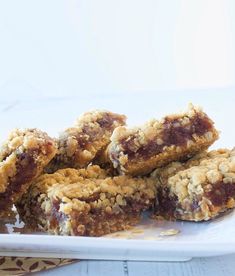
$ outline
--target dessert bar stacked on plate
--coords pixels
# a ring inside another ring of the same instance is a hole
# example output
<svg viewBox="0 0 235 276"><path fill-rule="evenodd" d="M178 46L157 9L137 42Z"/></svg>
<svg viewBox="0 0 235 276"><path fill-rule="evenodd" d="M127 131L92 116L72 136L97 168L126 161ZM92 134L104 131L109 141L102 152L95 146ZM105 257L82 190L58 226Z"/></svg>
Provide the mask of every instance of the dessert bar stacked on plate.
<svg viewBox="0 0 235 276"><path fill-rule="evenodd" d="M235 206L235 150L221 149L213 151L208 151L209 146L215 142L219 136L212 120L199 108L189 104L188 111L177 114L169 115L159 120L154 119L139 127L129 128L126 124L126 116L106 111L94 111L85 113L77 120L73 126L63 131L58 137L53 139L43 132L37 129L18 129L13 131L6 142L2 145L0 153L0 194L1 216L6 218L11 212L12 205L16 206L21 219L32 228L38 227L52 234L67 235L99 236L126 229L138 223L144 210L150 210L154 219L163 218L169 220L178 220L201 221L211 219Z"/></svg>

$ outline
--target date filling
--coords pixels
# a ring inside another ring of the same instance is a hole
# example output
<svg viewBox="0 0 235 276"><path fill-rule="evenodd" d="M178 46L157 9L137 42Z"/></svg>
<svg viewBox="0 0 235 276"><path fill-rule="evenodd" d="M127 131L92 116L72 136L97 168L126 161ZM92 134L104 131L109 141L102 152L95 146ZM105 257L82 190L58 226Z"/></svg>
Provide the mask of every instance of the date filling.
<svg viewBox="0 0 235 276"><path fill-rule="evenodd" d="M35 151L31 151L28 153L21 153L16 156L18 160L16 164L17 173L14 177L9 179L9 184L5 192L4 193L0 193L0 209L4 210L5 209L14 201L14 196L20 192L24 186L26 184L27 184L32 181L32 179L36 176L37 172L37 165L35 162L34 157Z"/></svg>
<svg viewBox="0 0 235 276"><path fill-rule="evenodd" d="M125 198L126 202L126 205L113 207L113 209L111 212L107 212L104 208L95 208L91 207L90 211L80 211L72 210L69 215L63 214L65 213L59 211L61 200L53 200L50 214L48 214L49 226L52 230L61 228L65 225L66 221L70 220L71 224L71 229L74 235L97 236L113 232L114 231L123 230L123 225L134 224L139 221L141 215L141 211L148 209L152 205L153 207L153 199L152 202L144 196L137 201L131 198ZM93 202L94 198L93 196L92 199L89 198L85 200L86 203ZM116 229L112 231L112 227Z"/></svg>
<svg viewBox="0 0 235 276"><path fill-rule="evenodd" d="M209 208L214 206L217 207L226 208L227 204L231 198L235 199L235 183L225 183L221 181L210 185L213 187L210 191L206 192L202 195L194 198L190 204L187 204L187 207L182 205L179 201L177 195L171 195L168 188L163 189L159 189L158 196L156 204L156 210L157 214L163 215L167 218L171 218L180 219L182 212L189 212L194 213L201 212L200 203L203 197L209 199L213 206L208 206Z"/></svg>
<svg viewBox="0 0 235 276"><path fill-rule="evenodd" d="M189 140L194 141L194 135L201 136L212 129L213 125L211 121L208 117L204 116L194 116L187 125L183 126L181 124L181 119L175 119L173 120L166 117L163 124L163 128L160 137L156 137L154 140L150 141L145 145L137 148L135 144L135 137L133 137L127 141L126 139L121 140L121 144L123 149L123 153L127 155L130 160L135 158L139 158L147 159L155 155L162 153L164 147L168 147L173 145L178 146L182 146L186 145ZM162 142L161 144L157 143L157 138L161 138ZM117 156L111 156L114 158Z"/></svg>

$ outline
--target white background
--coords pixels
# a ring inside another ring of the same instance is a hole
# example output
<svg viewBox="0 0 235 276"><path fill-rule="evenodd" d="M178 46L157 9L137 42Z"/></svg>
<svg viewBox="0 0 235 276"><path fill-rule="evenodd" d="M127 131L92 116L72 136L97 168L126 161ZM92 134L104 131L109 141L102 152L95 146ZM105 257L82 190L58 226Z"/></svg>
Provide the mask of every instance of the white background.
<svg viewBox="0 0 235 276"><path fill-rule="evenodd" d="M135 93L148 91L193 89L234 87L235 83L235 4L233 0L116 0L74 0L8 1L0 0L0 93L14 98L16 92L22 97L38 95L48 96L79 95L88 93L124 91L128 93Z"/></svg>

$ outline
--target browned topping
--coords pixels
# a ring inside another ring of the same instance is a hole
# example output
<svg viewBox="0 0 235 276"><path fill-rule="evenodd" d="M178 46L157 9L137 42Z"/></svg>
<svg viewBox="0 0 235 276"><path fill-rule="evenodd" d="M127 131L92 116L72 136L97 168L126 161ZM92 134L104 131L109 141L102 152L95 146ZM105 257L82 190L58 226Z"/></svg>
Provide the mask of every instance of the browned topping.
<svg viewBox="0 0 235 276"><path fill-rule="evenodd" d="M99 200L100 196L100 193L96 192L98 193L95 193L89 196L88 198L84 197L79 197L77 198L81 201L85 201L83 202L89 203Z"/></svg>
<svg viewBox="0 0 235 276"><path fill-rule="evenodd" d="M213 205L218 206L225 205L228 201L231 198L235 198L235 183L230 183L218 182L214 184L213 185L213 189L205 194L206 197L209 198Z"/></svg>

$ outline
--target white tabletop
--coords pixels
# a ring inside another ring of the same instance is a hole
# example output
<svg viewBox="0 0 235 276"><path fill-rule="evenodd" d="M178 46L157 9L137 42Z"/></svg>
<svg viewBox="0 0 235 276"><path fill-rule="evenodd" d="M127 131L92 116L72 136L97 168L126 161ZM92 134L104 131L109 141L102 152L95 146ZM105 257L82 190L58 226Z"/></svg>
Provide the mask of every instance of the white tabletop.
<svg viewBox="0 0 235 276"><path fill-rule="evenodd" d="M211 258L204 258L194 259L191 261L178 263L168 262L153 262L109 261L83 261L73 264L57 269L50 270L36 275L54 275L58 276L67 275L92 276L101 276L105 275L114 276L151 276L155 275L166 276L179 276L183 275L192 276L210 276L214 275L219 276L235 275L234 268L235 255L230 255L230 256Z"/></svg>
<svg viewBox="0 0 235 276"><path fill-rule="evenodd" d="M90 95L79 95L71 97L66 96L62 98L41 96L32 94L24 95L15 93L0 98L0 109L1 141L6 137L9 130L15 127L38 127L47 131L52 135L56 135L57 132L67 126L70 126L78 115L85 110L95 108L105 108L120 112L128 113L132 110L136 111L136 117L129 120L130 124L141 122L154 115L159 116L171 111L175 111L184 108L185 103L191 101L204 106L206 111L215 119L219 128L226 131L231 131L228 137L221 136L221 141L216 145L232 146L233 141L235 141L235 133L230 130L230 124L233 120L229 116L234 103L235 90L232 89L212 91L171 92L166 92L159 97L159 93L151 93L143 95L137 94L133 94L133 103L125 102L125 93L109 95L102 94ZM94 261L84 260L67 266L37 274L38 275L107 275L111 276L118 275L129 276L150 275L198 275L196 276L205 275L235 275L234 267L235 255L229 255L210 258L200 258L185 262L143 262L121 261ZM227 107L223 109L225 113L221 114L221 106Z"/></svg>

